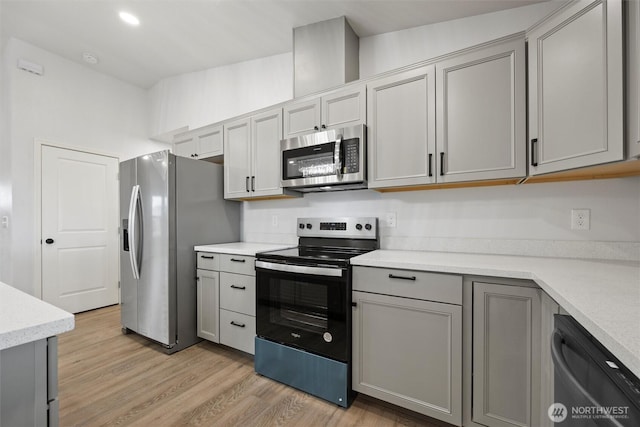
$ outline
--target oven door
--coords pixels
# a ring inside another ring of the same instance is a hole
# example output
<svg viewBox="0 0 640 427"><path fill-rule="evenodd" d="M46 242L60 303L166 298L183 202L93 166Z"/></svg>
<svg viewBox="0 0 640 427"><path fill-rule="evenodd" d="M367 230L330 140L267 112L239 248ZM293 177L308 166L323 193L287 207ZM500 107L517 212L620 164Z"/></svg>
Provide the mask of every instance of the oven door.
<svg viewBox="0 0 640 427"><path fill-rule="evenodd" d="M257 260L256 265L256 334L263 338L295 347L333 359L348 362L351 336L350 329L350 273L348 269L333 267L302 266Z"/></svg>

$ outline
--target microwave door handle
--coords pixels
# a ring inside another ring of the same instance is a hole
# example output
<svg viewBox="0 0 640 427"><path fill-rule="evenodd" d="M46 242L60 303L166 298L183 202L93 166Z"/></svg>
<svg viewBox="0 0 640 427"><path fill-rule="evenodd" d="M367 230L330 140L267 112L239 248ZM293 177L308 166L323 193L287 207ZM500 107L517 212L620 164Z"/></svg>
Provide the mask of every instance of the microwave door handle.
<svg viewBox="0 0 640 427"><path fill-rule="evenodd" d="M343 137L340 133L337 137L335 144L334 155L334 162L336 175L340 180L342 177L342 170L341 153L342 139Z"/></svg>

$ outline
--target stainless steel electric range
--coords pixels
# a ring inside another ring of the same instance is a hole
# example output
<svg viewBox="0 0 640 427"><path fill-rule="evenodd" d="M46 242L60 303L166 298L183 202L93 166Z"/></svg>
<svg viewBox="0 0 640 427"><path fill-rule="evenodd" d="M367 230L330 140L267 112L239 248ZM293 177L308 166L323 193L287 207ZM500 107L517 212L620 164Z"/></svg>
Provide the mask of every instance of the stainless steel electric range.
<svg viewBox="0 0 640 427"><path fill-rule="evenodd" d="M268 252L258 253L256 257L256 323L255 368L257 373L297 388L347 408L353 397L351 386L351 258L379 248L377 217L357 218L300 218L297 222L298 247Z"/></svg>

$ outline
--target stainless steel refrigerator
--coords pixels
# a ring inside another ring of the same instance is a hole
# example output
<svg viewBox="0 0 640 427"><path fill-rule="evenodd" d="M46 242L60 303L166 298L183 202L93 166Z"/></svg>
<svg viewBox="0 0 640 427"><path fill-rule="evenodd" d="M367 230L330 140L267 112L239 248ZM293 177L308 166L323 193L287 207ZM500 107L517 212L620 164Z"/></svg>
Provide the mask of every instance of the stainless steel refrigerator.
<svg viewBox="0 0 640 427"><path fill-rule="evenodd" d="M175 156L168 151L160 151L120 163L120 212L121 222L120 273L121 295L121 322L124 333L134 332L161 344L167 353L172 353L199 342L196 331L196 262L195 245L240 241L240 203L223 199L223 167L217 164Z"/></svg>

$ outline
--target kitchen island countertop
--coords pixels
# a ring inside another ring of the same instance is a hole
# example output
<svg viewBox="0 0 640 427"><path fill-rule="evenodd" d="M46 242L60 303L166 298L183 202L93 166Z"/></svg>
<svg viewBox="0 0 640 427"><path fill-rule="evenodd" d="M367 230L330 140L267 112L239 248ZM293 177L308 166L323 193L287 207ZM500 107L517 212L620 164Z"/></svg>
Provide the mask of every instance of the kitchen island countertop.
<svg viewBox="0 0 640 427"><path fill-rule="evenodd" d="M195 251L203 252L220 253L234 255L256 256L256 253L276 250L288 248L296 245L292 244L255 243L254 243L250 242L236 242L230 243L194 246Z"/></svg>
<svg viewBox="0 0 640 427"><path fill-rule="evenodd" d="M0 282L0 351L9 348L46 338L74 329L75 324L74 315L21 291L6 284Z"/></svg>
<svg viewBox="0 0 640 427"><path fill-rule="evenodd" d="M637 376L640 377L640 263L623 261L566 259L535 257L390 250L377 250L351 259L352 265L374 267L403 269L480 276L488 276L532 280L582 325L589 332L604 345Z"/></svg>

